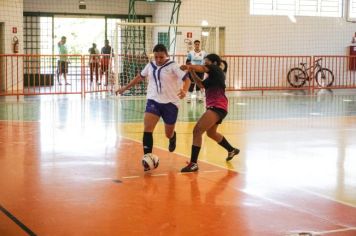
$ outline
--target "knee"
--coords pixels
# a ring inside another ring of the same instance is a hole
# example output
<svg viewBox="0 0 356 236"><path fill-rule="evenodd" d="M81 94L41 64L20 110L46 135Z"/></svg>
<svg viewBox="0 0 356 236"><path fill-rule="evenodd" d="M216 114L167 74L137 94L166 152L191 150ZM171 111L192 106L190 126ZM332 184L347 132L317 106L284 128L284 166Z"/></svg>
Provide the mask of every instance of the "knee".
<svg viewBox="0 0 356 236"><path fill-rule="evenodd" d="M215 136L215 132L211 132L207 131L207 136L212 139L214 139Z"/></svg>
<svg viewBox="0 0 356 236"><path fill-rule="evenodd" d="M198 126L195 126L193 130L193 136L202 136L202 135L204 132L202 128Z"/></svg>

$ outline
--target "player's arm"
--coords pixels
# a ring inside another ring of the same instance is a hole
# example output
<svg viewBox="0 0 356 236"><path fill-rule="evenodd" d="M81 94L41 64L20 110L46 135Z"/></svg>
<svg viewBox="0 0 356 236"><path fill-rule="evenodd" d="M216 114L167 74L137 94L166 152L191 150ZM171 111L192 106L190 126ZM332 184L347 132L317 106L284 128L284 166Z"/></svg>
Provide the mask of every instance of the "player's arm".
<svg viewBox="0 0 356 236"><path fill-rule="evenodd" d="M189 71L189 72L191 76L191 77L199 88L203 89L205 88L200 77L198 77L198 76L194 70L193 70Z"/></svg>
<svg viewBox="0 0 356 236"><path fill-rule="evenodd" d="M124 92L132 87L138 83L143 80L143 78L140 73L137 76L126 85L122 87L117 90L116 91L115 93L116 95L120 94L120 95L124 93Z"/></svg>
<svg viewBox="0 0 356 236"><path fill-rule="evenodd" d="M183 81L182 89L181 87L179 94L178 92L178 96L181 100L182 99L186 96L186 92L187 93L191 83L190 78L189 80L188 76L186 76Z"/></svg>
<svg viewBox="0 0 356 236"><path fill-rule="evenodd" d="M182 65L179 67L183 70L193 71L201 73L205 73L209 72L209 68L203 65Z"/></svg>

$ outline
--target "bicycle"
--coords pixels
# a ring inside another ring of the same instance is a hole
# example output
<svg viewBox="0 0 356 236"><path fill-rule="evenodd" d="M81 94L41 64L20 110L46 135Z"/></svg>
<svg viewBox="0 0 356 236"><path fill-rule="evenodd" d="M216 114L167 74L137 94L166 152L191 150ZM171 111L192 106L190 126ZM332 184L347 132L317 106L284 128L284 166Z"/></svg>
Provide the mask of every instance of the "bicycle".
<svg viewBox="0 0 356 236"><path fill-rule="evenodd" d="M290 69L287 75L287 80L289 84L293 87L298 88L303 86L306 82L307 81L311 81L314 77L316 81L316 82L319 86L320 87L328 87L332 85L334 81L334 77L333 73L330 69L326 68L323 68L321 64L319 63L322 59L323 58L319 58L319 59L315 61L313 65L307 68L307 66L306 68L307 63L300 63L301 67L297 67ZM310 77L308 71L312 70L312 68L314 72Z"/></svg>

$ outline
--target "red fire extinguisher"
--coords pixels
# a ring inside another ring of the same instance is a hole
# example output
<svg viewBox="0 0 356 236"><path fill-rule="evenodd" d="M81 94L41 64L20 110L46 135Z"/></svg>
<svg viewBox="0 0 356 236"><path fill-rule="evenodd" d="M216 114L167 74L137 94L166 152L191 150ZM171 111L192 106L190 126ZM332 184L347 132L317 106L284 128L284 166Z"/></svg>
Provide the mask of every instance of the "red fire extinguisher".
<svg viewBox="0 0 356 236"><path fill-rule="evenodd" d="M18 53L19 51L19 41L17 37L15 35L13 38L13 53Z"/></svg>

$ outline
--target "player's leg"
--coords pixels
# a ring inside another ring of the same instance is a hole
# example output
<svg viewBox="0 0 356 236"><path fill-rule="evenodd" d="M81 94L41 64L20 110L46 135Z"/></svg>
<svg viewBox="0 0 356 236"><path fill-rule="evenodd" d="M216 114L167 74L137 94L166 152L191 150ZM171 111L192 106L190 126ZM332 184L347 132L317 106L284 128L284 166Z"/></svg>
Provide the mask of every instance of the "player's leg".
<svg viewBox="0 0 356 236"><path fill-rule="evenodd" d="M153 145L153 132L160 118L158 115L149 112L145 112L144 117L144 125L143 144L143 148L144 154L151 153L152 153Z"/></svg>
<svg viewBox="0 0 356 236"><path fill-rule="evenodd" d="M193 130L193 143L191 149L191 156L190 163L185 167L181 169L181 172L193 172L198 170L198 167L197 162L202 142L202 135L208 130L216 124L220 119L220 118L217 113L213 112L213 111L208 109L201 117L198 121Z"/></svg>
<svg viewBox="0 0 356 236"><path fill-rule="evenodd" d="M176 138L175 125L177 120L178 114L178 107L172 103L167 103L169 104L161 104L160 109L160 113L162 114L162 118L165 124L165 134L166 136L169 140L169 146L168 148L170 152L174 151L176 147Z"/></svg>
<svg viewBox="0 0 356 236"><path fill-rule="evenodd" d="M144 116L144 123L143 144L143 148L144 154L151 153L152 153L153 145L153 132L159 120L161 115L159 111L158 104L158 103L152 100L147 100L145 113Z"/></svg>
<svg viewBox="0 0 356 236"><path fill-rule="evenodd" d="M187 101L189 103L191 102L192 96L194 90L195 84L194 80L191 80L191 82L190 86L188 90Z"/></svg>
<svg viewBox="0 0 356 236"><path fill-rule="evenodd" d="M238 149L233 147L226 139L223 135L218 132L217 131L218 125L222 123L222 120L226 117L227 113L227 112L222 109L216 108L212 108L212 111L216 112L219 116L220 118L218 122L213 126L209 129L207 131L207 136L212 139L214 140L221 146L227 150L228 154L226 160L226 161L230 161L233 157L239 153L241 151Z"/></svg>

